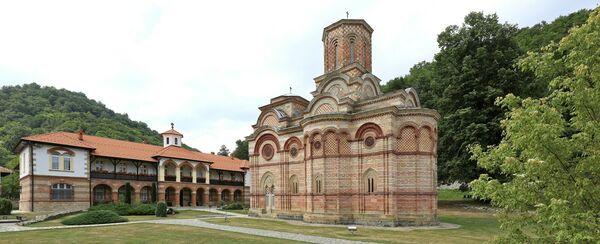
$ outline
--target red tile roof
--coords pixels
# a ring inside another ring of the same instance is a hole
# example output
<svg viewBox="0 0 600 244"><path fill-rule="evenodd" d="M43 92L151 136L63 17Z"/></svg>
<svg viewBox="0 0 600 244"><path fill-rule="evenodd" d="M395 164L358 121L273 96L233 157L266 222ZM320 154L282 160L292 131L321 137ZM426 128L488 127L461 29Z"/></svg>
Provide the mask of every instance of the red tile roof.
<svg viewBox="0 0 600 244"><path fill-rule="evenodd" d="M241 168L247 165L247 161L229 157L198 152L179 147L173 145L166 147L159 146L100 137L87 135L83 135L83 140L79 140L79 134L67 132L56 132L30 136L22 138L23 141L29 141L77 147L91 150L91 155L153 162L157 162L157 157L162 157L175 158L193 161L199 161L212 163L210 168L217 169L235 171L245 171Z"/></svg>
<svg viewBox="0 0 600 244"><path fill-rule="evenodd" d="M182 136L184 135L179 132L173 129L171 129L169 130L162 133L161 132L161 136L163 134L167 134L178 135L182 137L184 137Z"/></svg>

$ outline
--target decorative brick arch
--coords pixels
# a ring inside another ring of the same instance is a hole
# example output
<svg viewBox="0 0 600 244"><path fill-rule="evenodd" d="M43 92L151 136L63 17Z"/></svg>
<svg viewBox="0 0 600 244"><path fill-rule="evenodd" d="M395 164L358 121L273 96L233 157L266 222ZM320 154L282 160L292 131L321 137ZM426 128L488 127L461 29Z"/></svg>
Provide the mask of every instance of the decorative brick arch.
<svg viewBox="0 0 600 244"><path fill-rule="evenodd" d="M49 148L47 151L48 154L67 154L71 156L75 156L75 152L67 148L61 147L51 147L53 148Z"/></svg>
<svg viewBox="0 0 600 244"><path fill-rule="evenodd" d="M375 132L377 137L383 137L383 132L380 126L374 123L370 122L369 122L362 125L360 126L355 135L355 139L362 139L365 133L370 131L374 131Z"/></svg>
<svg viewBox="0 0 600 244"><path fill-rule="evenodd" d="M298 137L294 136L291 136L284 144L284 150L289 150L291 145L295 143L298 144L299 148L297 149L301 149L303 147L302 142Z"/></svg>
<svg viewBox="0 0 600 244"><path fill-rule="evenodd" d="M254 150L254 154L259 154L259 151L262 146L264 142L269 141L273 141L276 147L276 151L280 151L281 150L278 139L274 135L270 134L265 134L261 136L260 136L256 142Z"/></svg>

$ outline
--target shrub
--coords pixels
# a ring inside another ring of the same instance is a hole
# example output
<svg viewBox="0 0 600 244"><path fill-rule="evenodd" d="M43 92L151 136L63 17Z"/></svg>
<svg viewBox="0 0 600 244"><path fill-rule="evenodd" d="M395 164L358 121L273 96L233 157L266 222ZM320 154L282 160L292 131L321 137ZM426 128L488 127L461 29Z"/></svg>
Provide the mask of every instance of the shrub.
<svg viewBox="0 0 600 244"><path fill-rule="evenodd" d="M132 205L128 212L129 215L154 215L156 211L156 205L154 204L136 204Z"/></svg>
<svg viewBox="0 0 600 244"><path fill-rule="evenodd" d="M100 204L89 208L89 211L102 210L107 210L112 211L120 215L129 215L129 212L131 208L131 206L122 202L116 202L118 203L114 203Z"/></svg>
<svg viewBox="0 0 600 244"><path fill-rule="evenodd" d="M120 216L116 213L112 211L106 210L96 210L94 211L89 211L84 213L61 221L62 224L67 225L76 225L95 224L112 223L121 222L125 222L129 221L125 218Z"/></svg>
<svg viewBox="0 0 600 244"><path fill-rule="evenodd" d="M167 204L164 202L159 202L156 207L156 209L155 216L160 217L166 217L167 215Z"/></svg>
<svg viewBox="0 0 600 244"><path fill-rule="evenodd" d="M12 208L12 202L8 199L4 198L0 198L0 215L10 215Z"/></svg>
<svg viewBox="0 0 600 244"><path fill-rule="evenodd" d="M241 210L246 209L248 208L247 204L241 203L237 202L239 203L233 203L226 205L221 208L224 210Z"/></svg>

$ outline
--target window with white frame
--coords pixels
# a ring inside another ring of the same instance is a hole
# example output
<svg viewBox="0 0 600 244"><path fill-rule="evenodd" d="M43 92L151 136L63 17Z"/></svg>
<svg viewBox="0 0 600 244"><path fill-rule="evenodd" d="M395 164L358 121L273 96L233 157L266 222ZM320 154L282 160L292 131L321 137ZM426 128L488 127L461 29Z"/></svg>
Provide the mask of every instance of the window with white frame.
<svg viewBox="0 0 600 244"><path fill-rule="evenodd" d="M57 153L53 153L51 156L51 169L54 170L59 170L60 168L60 159L61 155Z"/></svg>
<svg viewBox="0 0 600 244"><path fill-rule="evenodd" d="M63 155L63 169L67 171L70 171L71 169L71 159L70 155L65 155L67 154Z"/></svg>
<svg viewBox="0 0 600 244"><path fill-rule="evenodd" d="M54 200L72 200L73 198L73 189L72 185L63 183L56 183L58 184L53 184L51 187L51 199Z"/></svg>

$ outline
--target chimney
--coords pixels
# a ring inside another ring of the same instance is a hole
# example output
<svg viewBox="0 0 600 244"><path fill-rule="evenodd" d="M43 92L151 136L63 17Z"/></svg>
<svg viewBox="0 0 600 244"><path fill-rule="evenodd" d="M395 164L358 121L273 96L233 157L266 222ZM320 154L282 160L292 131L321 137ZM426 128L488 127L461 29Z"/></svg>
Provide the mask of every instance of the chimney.
<svg viewBox="0 0 600 244"><path fill-rule="evenodd" d="M215 155L215 152L211 152L212 155Z"/></svg>
<svg viewBox="0 0 600 244"><path fill-rule="evenodd" d="M81 141L83 141L83 137L84 133L83 129L80 129L78 135L78 139Z"/></svg>
<svg viewBox="0 0 600 244"><path fill-rule="evenodd" d="M233 153L230 153L230 158L233 159L234 159L234 157Z"/></svg>

